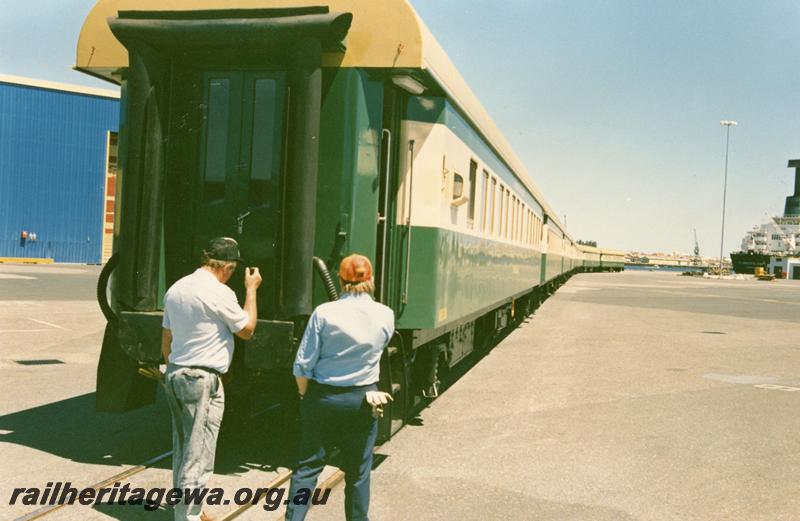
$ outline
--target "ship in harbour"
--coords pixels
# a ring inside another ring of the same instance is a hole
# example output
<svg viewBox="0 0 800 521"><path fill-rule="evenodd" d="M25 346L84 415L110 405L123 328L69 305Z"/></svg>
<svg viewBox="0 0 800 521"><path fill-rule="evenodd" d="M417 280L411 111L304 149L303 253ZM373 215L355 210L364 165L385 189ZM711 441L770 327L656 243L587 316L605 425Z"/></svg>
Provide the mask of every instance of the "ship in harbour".
<svg viewBox="0 0 800 521"><path fill-rule="evenodd" d="M742 241L741 251L730 254L735 273L753 274L756 268L761 267L768 271L771 265L788 258L800 258L800 159L788 161L788 168L795 168L795 181L794 194L787 197L784 210L784 215L773 217L770 222L756 226L751 230L747 232Z"/></svg>

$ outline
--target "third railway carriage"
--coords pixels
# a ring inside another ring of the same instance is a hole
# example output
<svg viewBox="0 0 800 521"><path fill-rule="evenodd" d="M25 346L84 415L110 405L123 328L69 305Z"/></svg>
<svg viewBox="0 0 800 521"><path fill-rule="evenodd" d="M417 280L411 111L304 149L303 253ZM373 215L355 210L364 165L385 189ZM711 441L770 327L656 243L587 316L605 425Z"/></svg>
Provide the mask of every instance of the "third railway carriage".
<svg viewBox="0 0 800 521"><path fill-rule="evenodd" d="M579 245L579 249L583 254L583 270L587 272L601 271L601 250L596 247L585 245Z"/></svg>
<svg viewBox="0 0 800 521"><path fill-rule="evenodd" d="M584 269L585 252L577 245L435 39L406 0L326 0L100 0L85 20L77 50L77 69L122 86L122 105L114 257L102 274L98 293L108 320L98 371L98 409L126 410L152 400L155 386L136 373L139 366L158 363L161 312L164 289L195 268L201 247L213 236L235 236L248 263L260 266L264 277L256 336L238 349L225 385L236 414L278 398L291 385L290 368L298 337L314 306L332 297L335 288L327 269L352 251L370 256L376 265L376 297L396 311L398 333L382 359L381 386L396 396L391 412L380 427L384 439L397 429L420 396L435 396L441 373L490 341L496 333L528 313L571 274ZM242 296L241 272L230 284Z"/></svg>
<svg viewBox="0 0 800 521"><path fill-rule="evenodd" d="M622 271L624 268L625 256L625 252L618 250L607 249L584 245L576 245L581 259L581 271L587 272L610 271Z"/></svg>
<svg viewBox="0 0 800 521"><path fill-rule="evenodd" d="M614 272L623 271L625 262L625 252L620 250L604 249L600 249L600 271L609 271Z"/></svg>

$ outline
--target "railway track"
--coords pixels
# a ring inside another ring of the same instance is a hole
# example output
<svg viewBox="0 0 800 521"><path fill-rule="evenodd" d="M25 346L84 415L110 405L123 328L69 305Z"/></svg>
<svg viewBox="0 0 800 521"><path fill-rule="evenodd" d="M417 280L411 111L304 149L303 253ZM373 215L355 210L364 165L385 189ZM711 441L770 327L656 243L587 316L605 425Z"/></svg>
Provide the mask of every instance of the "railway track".
<svg viewBox="0 0 800 521"><path fill-rule="evenodd" d="M167 451L141 463L84 488L98 490L102 488L112 486L142 472L171 457L173 452ZM55 505L48 505L18 517L12 521L31 521L44 518L66 507L75 506L67 504L57 504ZM226 513L215 517L216 521L231 521L238 518L253 507L260 504L257 497L250 502L236 506ZM269 489L274 489L287 486L293 471L287 470L279 474L263 487ZM344 472L337 469L316 487L322 489L328 488L332 489L344 479ZM331 460L337 460L338 450L331 455ZM275 519L282 519L281 517Z"/></svg>
<svg viewBox="0 0 800 521"><path fill-rule="evenodd" d="M112 486L116 483L135 475L172 456L173 451L171 450L149 459L146 461L85 488L98 490L105 487ZM14 521L31 521L42 518L70 505L64 504L57 504L55 505L48 505L27 514L14 519Z"/></svg>

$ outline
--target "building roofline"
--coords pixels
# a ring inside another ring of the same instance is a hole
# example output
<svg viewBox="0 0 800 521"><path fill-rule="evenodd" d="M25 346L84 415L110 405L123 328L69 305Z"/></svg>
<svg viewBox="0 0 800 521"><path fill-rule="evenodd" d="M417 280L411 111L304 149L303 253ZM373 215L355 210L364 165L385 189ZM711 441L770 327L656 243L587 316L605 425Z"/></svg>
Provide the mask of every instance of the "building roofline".
<svg viewBox="0 0 800 521"><path fill-rule="evenodd" d="M120 92L116 90L98 88L50 81L12 75L0 74L0 83L12 84L49 90L73 93L92 96L116 99L120 99Z"/></svg>

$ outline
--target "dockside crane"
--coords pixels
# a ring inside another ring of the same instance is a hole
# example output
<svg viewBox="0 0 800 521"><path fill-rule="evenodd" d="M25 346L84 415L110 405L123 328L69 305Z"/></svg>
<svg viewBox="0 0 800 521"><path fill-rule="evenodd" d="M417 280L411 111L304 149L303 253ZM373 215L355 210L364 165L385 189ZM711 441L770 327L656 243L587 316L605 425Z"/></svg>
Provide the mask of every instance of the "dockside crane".
<svg viewBox="0 0 800 521"><path fill-rule="evenodd" d="M699 244L697 239L696 228L693 229L694 235L694 249L693 251L694 255L692 261L692 265L698 266L701 264L700 251Z"/></svg>

